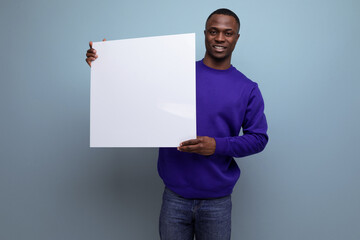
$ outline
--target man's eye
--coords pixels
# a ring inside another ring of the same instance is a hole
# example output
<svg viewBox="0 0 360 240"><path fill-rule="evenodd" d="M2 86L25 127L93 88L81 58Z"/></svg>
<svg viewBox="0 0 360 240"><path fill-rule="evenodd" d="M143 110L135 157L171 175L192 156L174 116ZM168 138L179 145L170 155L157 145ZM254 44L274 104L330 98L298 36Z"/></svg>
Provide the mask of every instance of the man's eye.
<svg viewBox="0 0 360 240"><path fill-rule="evenodd" d="M232 36L232 33L230 32L225 33L226 36Z"/></svg>
<svg viewBox="0 0 360 240"><path fill-rule="evenodd" d="M213 31L208 32L212 35L216 34L216 31L215 31L211 30Z"/></svg>

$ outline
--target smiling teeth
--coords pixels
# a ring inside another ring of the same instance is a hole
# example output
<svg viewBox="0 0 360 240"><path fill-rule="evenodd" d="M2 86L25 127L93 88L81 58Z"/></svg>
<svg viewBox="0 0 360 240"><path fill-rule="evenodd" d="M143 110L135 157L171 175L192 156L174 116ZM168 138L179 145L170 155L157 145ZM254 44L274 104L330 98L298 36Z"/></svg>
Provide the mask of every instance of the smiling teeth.
<svg viewBox="0 0 360 240"><path fill-rule="evenodd" d="M217 49L224 49L224 47L220 46L213 46Z"/></svg>

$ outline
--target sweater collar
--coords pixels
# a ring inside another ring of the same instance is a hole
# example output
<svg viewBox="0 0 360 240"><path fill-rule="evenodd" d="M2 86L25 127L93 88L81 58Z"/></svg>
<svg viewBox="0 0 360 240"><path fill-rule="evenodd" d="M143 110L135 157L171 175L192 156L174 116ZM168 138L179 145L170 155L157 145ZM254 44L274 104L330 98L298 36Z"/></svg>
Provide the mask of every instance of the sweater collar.
<svg viewBox="0 0 360 240"><path fill-rule="evenodd" d="M232 64L228 69L222 70L212 68L204 64L203 60L205 59L203 59L199 61L201 65L202 66L207 69L214 72L223 73L227 73L232 71L236 68L235 67L234 68Z"/></svg>

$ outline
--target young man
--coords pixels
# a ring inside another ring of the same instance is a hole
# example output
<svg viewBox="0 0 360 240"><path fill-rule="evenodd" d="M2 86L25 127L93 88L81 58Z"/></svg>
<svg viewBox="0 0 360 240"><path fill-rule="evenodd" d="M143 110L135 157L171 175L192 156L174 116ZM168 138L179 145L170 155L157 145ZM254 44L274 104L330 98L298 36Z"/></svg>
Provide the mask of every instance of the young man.
<svg viewBox="0 0 360 240"><path fill-rule="evenodd" d="M227 9L218 9L208 16L204 33L206 49L205 57L196 63L196 78L197 138L182 142L178 148L159 148L158 171L164 182L165 186L159 224L160 236L162 240L190 240L195 236L197 240L217 240L230 239L231 233L231 192L240 175L240 170L233 157L242 157L257 153L264 149L268 140L266 119L264 113L264 103L258 86L235 68L231 64L231 57L239 36L240 23L236 14ZM87 61L89 65L97 58L96 51L92 48L87 51ZM239 136L241 127L244 134Z"/></svg>

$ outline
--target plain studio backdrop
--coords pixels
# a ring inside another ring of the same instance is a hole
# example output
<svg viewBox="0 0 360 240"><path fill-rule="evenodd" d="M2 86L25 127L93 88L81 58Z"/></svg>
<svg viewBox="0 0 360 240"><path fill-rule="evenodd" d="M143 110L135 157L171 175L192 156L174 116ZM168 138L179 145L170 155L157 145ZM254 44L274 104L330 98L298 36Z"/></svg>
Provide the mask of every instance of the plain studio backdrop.
<svg viewBox="0 0 360 240"><path fill-rule="evenodd" d="M89 41L101 41L104 37L110 40L196 32L196 59L203 58L205 50L203 32L206 18L215 8L226 7L237 13L241 21L241 35L233 56L233 65L260 86L265 102L265 112L268 120L270 141L263 153L236 160L243 172L233 192L232 239L251 240L321 240L360 240L360 142L359 138L360 90L360 1L342 0L206 1L90 1L18 1L2 0L0 4L1 55L0 64L0 240L37 240L158 239L158 221L163 185L157 174L157 148L128 149L89 149L89 117L90 69L84 60Z"/></svg>

